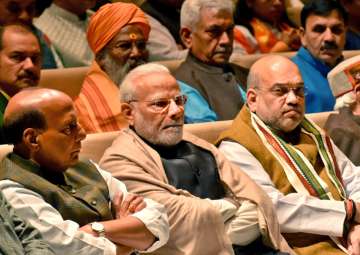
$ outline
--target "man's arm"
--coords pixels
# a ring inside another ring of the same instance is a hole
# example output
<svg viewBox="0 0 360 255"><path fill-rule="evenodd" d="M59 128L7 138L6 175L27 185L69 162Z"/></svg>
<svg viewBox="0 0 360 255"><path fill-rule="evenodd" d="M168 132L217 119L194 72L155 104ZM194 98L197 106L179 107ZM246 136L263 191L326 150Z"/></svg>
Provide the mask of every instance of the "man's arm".
<svg viewBox="0 0 360 255"><path fill-rule="evenodd" d="M144 199L146 206L145 208L123 218L106 222L101 222L104 224L106 237L116 243L127 246L133 247L142 251L153 251L164 245L167 241L169 237L169 228L167 216L164 206L150 199ZM130 196L124 183L112 177L111 173L101 170L99 167L98 169L108 186L111 200L114 201L117 194L122 194L123 200L123 204L126 200Z"/></svg>
<svg viewBox="0 0 360 255"><path fill-rule="evenodd" d="M15 214L14 210L11 206L6 200L2 193L0 191L0 207L4 209L2 211L7 215L1 215L2 219L9 220L10 226L13 226L16 234L21 243L25 254L34 255L50 255L54 253L46 242L42 238L38 230L34 228L27 222Z"/></svg>
<svg viewBox="0 0 360 255"><path fill-rule="evenodd" d="M116 246L112 242L105 238L95 237L89 234L79 230L79 226L76 222L69 220L64 220L59 212L49 204L45 202L40 195L28 189L24 188L21 184L8 180L0 180L0 189L4 194L5 197L14 209L17 215L25 219L34 227L38 229L45 241L47 241L56 254L72 254L95 255L102 254L111 255L116 254Z"/></svg>
<svg viewBox="0 0 360 255"><path fill-rule="evenodd" d="M101 160L101 167L109 171L115 176L125 182L127 189L134 193L139 194L156 201L164 205L168 214L170 226L170 238L167 245L168 252L173 251L173 254L219 254L231 252L231 244L225 233L223 219L219 212L212 204L205 200L192 196L187 192L183 190L179 190L166 184L161 180L151 175L139 165L120 156L115 160L113 157ZM204 243L209 244L204 247Z"/></svg>
<svg viewBox="0 0 360 255"><path fill-rule="evenodd" d="M318 234L323 235L342 236L343 232L343 225L346 215L345 209L343 201L321 200L310 196L297 193L293 193L285 195L276 189L269 176L263 168L260 162L247 150L240 144L235 142L223 141L220 146L220 150L225 154L227 158L250 176L256 183L260 185L271 198L276 209L282 232L294 233L299 232ZM334 222L339 222L339 224L334 224Z"/></svg>

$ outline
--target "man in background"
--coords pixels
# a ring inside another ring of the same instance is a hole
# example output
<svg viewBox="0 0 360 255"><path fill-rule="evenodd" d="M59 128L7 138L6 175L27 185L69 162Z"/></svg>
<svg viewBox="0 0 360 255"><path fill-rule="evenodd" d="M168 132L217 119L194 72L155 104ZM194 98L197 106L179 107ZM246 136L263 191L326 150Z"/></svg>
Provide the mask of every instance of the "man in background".
<svg viewBox="0 0 360 255"><path fill-rule="evenodd" d="M123 78L128 71L141 64L146 62L148 57L148 52L146 48L146 42L148 38L150 27L144 13L140 8L133 4L119 2L102 6L92 17L88 27L87 36L90 47L95 55L95 58L85 79L79 95L75 101L75 105L79 118L81 124L87 133L102 132L118 130L127 125L120 111L120 104L118 98L120 84Z"/></svg>

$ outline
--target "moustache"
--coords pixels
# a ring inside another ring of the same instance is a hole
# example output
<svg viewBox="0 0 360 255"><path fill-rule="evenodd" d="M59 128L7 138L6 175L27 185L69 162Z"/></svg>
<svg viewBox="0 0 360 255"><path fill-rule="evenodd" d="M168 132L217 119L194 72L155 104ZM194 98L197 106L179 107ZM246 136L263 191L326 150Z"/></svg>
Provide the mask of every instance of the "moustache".
<svg viewBox="0 0 360 255"><path fill-rule="evenodd" d="M129 59L126 63L126 64L130 70L133 69L138 66L143 64L147 63L145 60L141 59Z"/></svg>
<svg viewBox="0 0 360 255"><path fill-rule="evenodd" d="M326 50L337 49L339 48L337 44L334 42L326 42L321 46L321 50Z"/></svg>
<svg viewBox="0 0 360 255"><path fill-rule="evenodd" d="M19 80L24 79L29 79L35 81L39 80L39 76L36 74L30 71L25 71L21 72L18 76L18 78Z"/></svg>

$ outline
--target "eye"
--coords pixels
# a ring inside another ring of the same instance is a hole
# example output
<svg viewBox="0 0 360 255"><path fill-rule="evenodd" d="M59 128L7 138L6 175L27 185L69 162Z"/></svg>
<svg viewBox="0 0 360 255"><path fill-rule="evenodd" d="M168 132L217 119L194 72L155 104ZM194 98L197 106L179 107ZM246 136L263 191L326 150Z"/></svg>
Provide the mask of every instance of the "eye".
<svg viewBox="0 0 360 255"><path fill-rule="evenodd" d="M20 7L17 3L13 2L10 2L7 7L7 9L10 13L15 14L19 14L21 12L21 8Z"/></svg>
<svg viewBox="0 0 360 255"><path fill-rule="evenodd" d="M344 33L344 28L341 26L335 26L337 27L333 27L331 30L333 34L339 35L343 33Z"/></svg>
<svg viewBox="0 0 360 255"><path fill-rule="evenodd" d="M168 106L169 102L169 100L165 100L166 99L162 100L157 100L153 102L152 102L151 106L153 106L155 108L162 109Z"/></svg>
<svg viewBox="0 0 360 255"><path fill-rule="evenodd" d="M22 54L16 53L17 54L10 55L10 58L16 62L18 62L18 63L23 61L27 58Z"/></svg>
<svg viewBox="0 0 360 255"><path fill-rule="evenodd" d="M282 96L287 93L288 93L288 89L284 87L276 87L272 89L273 94L277 96Z"/></svg>
<svg viewBox="0 0 360 255"><path fill-rule="evenodd" d="M326 30L326 26L321 25L317 25L311 30L314 32L318 33L322 33Z"/></svg>
<svg viewBox="0 0 360 255"><path fill-rule="evenodd" d="M145 50L146 48L146 42L144 41L137 41L136 43L136 47L140 50Z"/></svg>
<svg viewBox="0 0 360 255"><path fill-rule="evenodd" d="M120 49L126 51L124 50L128 50L131 49L132 45L132 43L130 42L123 42L116 44L114 48L116 49Z"/></svg>
<svg viewBox="0 0 360 255"><path fill-rule="evenodd" d="M76 122L71 122L73 123L68 124L61 132L68 136L71 136L69 135L73 134L74 131L77 130L78 125L77 124Z"/></svg>

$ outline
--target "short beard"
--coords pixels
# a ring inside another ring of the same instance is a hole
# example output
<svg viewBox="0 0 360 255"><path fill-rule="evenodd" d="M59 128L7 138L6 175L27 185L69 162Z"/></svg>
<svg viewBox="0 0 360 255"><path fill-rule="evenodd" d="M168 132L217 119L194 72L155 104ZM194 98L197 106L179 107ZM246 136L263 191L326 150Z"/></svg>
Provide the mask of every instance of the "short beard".
<svg viewBox="0 0 360 255"><path fill-rule="evenodd" d="M105 54L105 56L103 60L103 68L104 70L113 82L114 82L119 88L123 80L126 75L130 70L130 65L128 61L123 65L119 65L109 54Z"/></svg>

